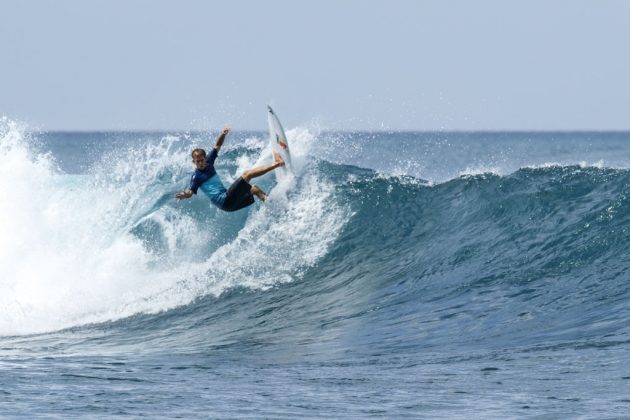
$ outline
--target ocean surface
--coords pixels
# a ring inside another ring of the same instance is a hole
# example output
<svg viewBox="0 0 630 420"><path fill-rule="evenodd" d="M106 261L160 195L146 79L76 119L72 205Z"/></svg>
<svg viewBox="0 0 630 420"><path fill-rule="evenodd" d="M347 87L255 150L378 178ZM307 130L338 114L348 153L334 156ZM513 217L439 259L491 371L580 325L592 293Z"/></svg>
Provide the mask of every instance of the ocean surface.
<svg viewBox="0 0 630 420"><path fill-rule="evenodd" d="M0 120L0 417L290 418L629 418L630 409L630 133L507 133L333 132L306 127L286 127L293 154L293 176L279 171L255 180L269 195L268 201L235 213L218 212L203 194L178 203L173 195L185 187L193 168L189 154L193 146L212 148L217 132L35 132L6 118ZM266 132L231 132L216 163L226 185L247 168L271 160Z"/></svg>

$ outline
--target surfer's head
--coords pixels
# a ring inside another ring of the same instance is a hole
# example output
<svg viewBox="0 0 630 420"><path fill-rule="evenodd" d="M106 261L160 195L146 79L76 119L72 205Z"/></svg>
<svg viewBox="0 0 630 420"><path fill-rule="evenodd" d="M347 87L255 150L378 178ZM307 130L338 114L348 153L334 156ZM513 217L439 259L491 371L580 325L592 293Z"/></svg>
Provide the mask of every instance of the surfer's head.
<svg viewBox="0 0 630 420"><path fill-rule="evenodd" d="M197 148L192 151L191 156L192 154L192 161L194 165L195 165L197 169L201 170L205 169L206 165L206 154L205 150L200 148Z"/></svg>

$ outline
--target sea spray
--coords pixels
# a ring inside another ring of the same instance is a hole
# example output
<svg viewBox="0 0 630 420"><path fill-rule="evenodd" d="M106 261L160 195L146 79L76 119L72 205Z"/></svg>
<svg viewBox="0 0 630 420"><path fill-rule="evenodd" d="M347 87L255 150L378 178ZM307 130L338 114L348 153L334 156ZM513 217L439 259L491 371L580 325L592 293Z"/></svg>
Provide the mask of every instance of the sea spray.
<svg viewBox="0 0 630 420"><path fill-rule="evenodd" d="M188 153L178 146L178 136L165 136L150 144L133 145L106 153L84 173L69 174L59 170L51 154L34 154L24 131L11 121L4 121L0 153L1 193L11 200L1 200L1 299L0 335L34 333L123 318L138 313L155 313L186 304L208 293L218 295L232 287L264 288L299 278L304 267L311 265L322 255L343 224L344 214L331 200L332 187L308 170L306 146L296 148L301 165L290 185L279 186L283 193L272 194L267 205L258 204L235 215L219 212L202 196L179 204L173 199L174 193L185 185L190 171ZM233 164L244 159L239 149L228 150L218 168L221 173L234 174L240 169ZM274 187L273 177L267 177L268 188Z"/></svg>

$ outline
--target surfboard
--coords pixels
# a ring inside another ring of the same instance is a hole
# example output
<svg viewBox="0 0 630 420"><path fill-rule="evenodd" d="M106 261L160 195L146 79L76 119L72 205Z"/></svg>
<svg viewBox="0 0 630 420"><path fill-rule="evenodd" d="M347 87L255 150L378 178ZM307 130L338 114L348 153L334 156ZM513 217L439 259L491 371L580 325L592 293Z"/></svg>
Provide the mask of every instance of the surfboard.
<svg viewBox="0 0 630 420"><path fill-rule="evenodd" d="M268 105L268 120L270 139L272 150L277 151L284 160L287 168L291 171L291 159L288 141L281 123L277 116L271 107Z"/></svg>

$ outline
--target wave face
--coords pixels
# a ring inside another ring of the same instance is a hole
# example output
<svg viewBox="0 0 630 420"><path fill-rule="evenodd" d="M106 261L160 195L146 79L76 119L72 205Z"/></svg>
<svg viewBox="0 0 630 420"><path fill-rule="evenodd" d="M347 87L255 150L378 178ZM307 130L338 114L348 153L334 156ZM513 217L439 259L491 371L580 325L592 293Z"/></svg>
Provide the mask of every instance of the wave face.
<svg viewBox="0 0 630 420"><path fill-rule="evenodd" d="M630 212L628 200L630 171L572 166L520 170L508 176L482 175L464 177L431 187L389 179L360 179L343 188L343 194L356 208L356 214L330 254L336 270L354 273L358 282L375 290L369 317L378 324L406 320L405 343L413 348L473 346L528 346L566 340L581 340L624 331L628 317L628 240ZM384 320L373 312L382 312ZM380 339L374 345L382 346Z"/></svg>
<svg viewBox="0 0 630 420"><path fill-rule="evenodd" d="M203 196L179 203L171 197L185 185L190 172L188 149L201 139L192 135L148 135L149 141L138 141L138 134L109 135L109 146L83 137L75 144L71 134L51 135L39 143L14 124L4 120L0 153L0 191L6 199L0 200L0 329L5 354L16 357L25 352L47 355L51 348L63 354L190 354L228 351L231 358L264 354L265 363L327 363L332 361L389 360L409 362L414 376L420 364L459 364L477 357L494 367L504 352L521 353L603 348L627 354L630 287L630 171L622 167L588 166L578 159L572 164L545 164L548 155L515 170L475 173L454 165L425 180L399 173L401 167L412 168L413 156L403 163L398 159L390 172L341 163L330 155L342 136L314 134L304 129L291 130L296 174L279 182L271 175L257 183L271 192L269 202L233 214L217 212ZM270 158L263 134L247 134L217 159L219 175L228 182L246 168ZM396 414L434 413L417 408ZM90 163L85 168L76 163L83 154ZM440 180L444 173L471 173ZM307 414L270 411L269 415ZM483 365L484 374L500 369ZM335 414L363 413L351 410Z"/></svg>

